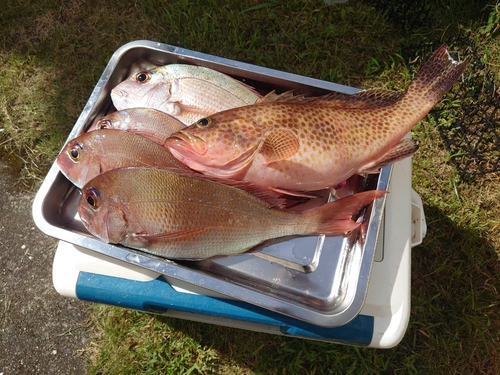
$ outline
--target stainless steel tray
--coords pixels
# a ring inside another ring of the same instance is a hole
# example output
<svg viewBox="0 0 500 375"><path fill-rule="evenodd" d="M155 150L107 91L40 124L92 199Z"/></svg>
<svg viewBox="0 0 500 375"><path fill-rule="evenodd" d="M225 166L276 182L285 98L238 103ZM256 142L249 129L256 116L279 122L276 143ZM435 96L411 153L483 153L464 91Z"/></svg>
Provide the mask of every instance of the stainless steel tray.
<svg viewBox="0 0 500 375"><path fill-rule="evenodd" d="M363 223L360 230L348 237L334 236L314 236L295 238L265 246L261 251L228 257L221 257L198 262L176 262L160 258L118 245L111 245L102 242L88 233L79 219L76 209L80 193L62 174L54 163L38 191L33 207L33 215L36 225L49 236L158 272L168 279L203 288L208 294L212 291L323 327L336 327L347 323L358 314L364 302L371 268L383 217L385 197L377 199L364 213L360 219ZM177 63L201 65L223 72L254 87L263 94L274 89L278 92L292 89L308 95L319 95L332 91L339 91L351 94L359 90L354 88L261 67L150 41L134 41L123 46L114 53L71 132L68 137L68 142L87 129L95 119L115 110L110 99L110 90L120 82L135 72L166 64ZM360 179L356 190L376 189L388 189L391 167L386 167L379 174Z"/></svg>

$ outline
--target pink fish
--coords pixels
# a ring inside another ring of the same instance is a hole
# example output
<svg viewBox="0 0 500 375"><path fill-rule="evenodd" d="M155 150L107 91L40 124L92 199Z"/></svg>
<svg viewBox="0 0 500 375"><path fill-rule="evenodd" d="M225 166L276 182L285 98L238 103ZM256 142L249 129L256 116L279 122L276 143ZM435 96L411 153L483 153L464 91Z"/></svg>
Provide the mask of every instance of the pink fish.
<svg viewBox="0 0 500 375"><path fill-rule="evenodd" d="M89 128L88 132L103 129L117 129L132 132L147 138L163 146L167 138L173 133L186 127L182 122L171 116L161 111L149 108L132 108L124 110L118 111L111 113L96 120L93 125Z"/></svg>
<svg viewBox="0 0 500 375"><path fill-rule="evenodd" d="M132 133L114 129L104 129L86 133L68 142L56 159L57 164L63 174L78 187L82 187L87 182L99 174L112 169L129 166L141 166L174 167L184 169L189 169L173 157L167 149L148 139Z"/></svg>
<svg viewBox="0 0 500 375"><path fill-rule="evenodd" d="M170 64L152 69L136 73L116 86L111 92L111 98L116 109L120 110L137 107L144 107L157 109L175 117L184 123L189 124L207 115L227 109L254 103L260 96L256 91L239 81L229 76L215 70L200 66L181 64Z"/></svg>
<svg viewBox="0 0 500 375"><path fill-rule="evenodd" d="M274 208L271 204L241 189L187 173L165 169L138 167L113 169L97 176L84 186L78 206L79 216L89 232L106 242L117 243L171 259L203 259L215 256L242 253L267 240L286 236L322 234L329 235L344 235L359 227L360 223L351 219L362 208L387 192L374 190L355 194L303 212L296 212Z"/></svg>
<svg viewBox="0 0 500 375"><path fill-rule="evenodd" d="M465 70L467 62L457 62L450 57L446 46L442 46L433 55L416 76L405 92L394 92L377 89L362 91L352 95L333 93L318 98L306 98L288 93L280 95L270 94L255 104L220 112L204 118L172 135L167 141L166 145L175 157L193 169L208 175L252 181L257 184L287 191L311 191L340 186L350 177L356 174L373 173L381 167L395 162L414 153L418 147L411 141L403 138L428 112L452 86Z"/></svg>

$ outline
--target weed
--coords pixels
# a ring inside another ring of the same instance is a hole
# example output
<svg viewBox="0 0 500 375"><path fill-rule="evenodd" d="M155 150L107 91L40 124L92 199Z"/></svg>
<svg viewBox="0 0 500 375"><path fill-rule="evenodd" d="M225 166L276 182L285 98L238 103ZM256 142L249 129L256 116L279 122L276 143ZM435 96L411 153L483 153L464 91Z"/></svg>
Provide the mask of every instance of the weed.
<svg viewBox="0 0 500 375"><path fill-rule="evenodd" d="M479 32L488 38L494 38L500 34L500 4L497 3L495 6L490 7L494 9L490 13L487 23L483 27L479 28Z"/></svg>

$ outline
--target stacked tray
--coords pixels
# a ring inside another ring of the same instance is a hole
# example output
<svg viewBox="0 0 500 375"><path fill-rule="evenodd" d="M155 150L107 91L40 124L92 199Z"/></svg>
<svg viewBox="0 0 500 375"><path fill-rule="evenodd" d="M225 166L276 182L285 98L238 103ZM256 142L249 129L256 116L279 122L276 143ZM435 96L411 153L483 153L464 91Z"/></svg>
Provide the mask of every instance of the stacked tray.
<svg viewBox="0 0 500 375"><path fill-rule="evenodd" d="M364 302L371 268L383 219L385 196L374 201L361 215L358 220L362 222L360 229L347 236L315 236L299 237L269 244L256 251L234 256L214 258L196 262L168 260L118 245L106 244L88 233L78 217L77 208L80 192L59 170L54 163L37 193L33 207L33 216L36 224L45 233L58 239L81 246L102 254L158 272L173 284L192 285L208 294L212 291L323 327L336 327L347 323L358 314ZM99 117L115 111L109 94L115 86L133 73L162 65L178 63L200 65L217 70L256 88L263 95L272 90L279 92L290 90L310 96L316 96L335 91L351 94L359 90L350 87L261 67L150 41L134 41L123 46L114 53L71 132L68 137L68 141L80 135ZM380 174L357 179L354 187L355 191L374 189L386 190L389 186L391 167L385 167Z"/></svg>

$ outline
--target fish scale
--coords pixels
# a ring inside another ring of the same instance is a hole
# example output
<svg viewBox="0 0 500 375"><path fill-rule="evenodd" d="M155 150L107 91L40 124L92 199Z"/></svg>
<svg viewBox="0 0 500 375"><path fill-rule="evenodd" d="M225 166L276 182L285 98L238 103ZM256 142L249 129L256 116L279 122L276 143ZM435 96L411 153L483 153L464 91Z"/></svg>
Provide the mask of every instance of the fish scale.
<svg viewBox="0 0 500 375"><path fill-rule="evenodd" d="M229 255L243 252L269 239L287 236L315 234L341 235L356 229L360 224L351 219L360 209L385 193L377 190L355 194L301 213L274 208L270 204L243 190L183 172L166 169L130 167L111 170L96 177L82 188L82 195L78 204L78 213L84 225L91 233L107 242L117 243L172 259L202 259L218 255Z"/></svg>
<svg viewBox="0 0 500 375"><path fill-rule="evenodd" d="M98 118L89 129L88 132L105 129L114 129L128 131L145 137L163 146L167 138L174 132L182 129L185 125L181 122L173 117L161 111L150 108L132 108L124 110L118 111L109 114L103 117Z"/></svg>
<svg viewBox="0 0 500 375"><path fill-rule="evenodd" d="M364 90L353 95L334 93L315 98L294 97L289 93L278 95L271 93L254 104L217 113L171 135L165 144L177 159L197 171L209 175L250 181L279 190L298 191L310 191L339 186L355 174L373 173L380 167L409 156L417 150L417 145L402 138L417 124L451 87L464 71L468 63L454 61L449 55L446 46L441 46L423 67L405 92L394 92L380 89Z"/></svg>
<svg viewBox="0 0 500 375"><path fill-rule="evenodd" d="M56 163L63 174L78 187L82 187L87 182L99 174L112 169L129 166L143 166L174 167L182 169L188 169L185 165L176 160L167 149L152 141L137 134L115 129L100 129L80 135L66 144L56 159Z"/></svg>
<svg viewBox="0 0 500 375"><path fill-rule="evenodd" d="M134 74L116 86L111 92L111 98L116 109L121 110L136 107L144 107L156 109L164 112L177 118L185 124L190 124L203 117L223 110L255 103L260 96L256 91L239 81L220 72L205 67L182 64L170 64Z"/></svg>

